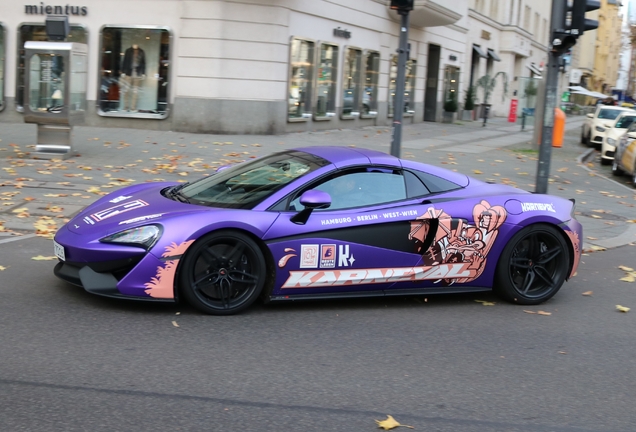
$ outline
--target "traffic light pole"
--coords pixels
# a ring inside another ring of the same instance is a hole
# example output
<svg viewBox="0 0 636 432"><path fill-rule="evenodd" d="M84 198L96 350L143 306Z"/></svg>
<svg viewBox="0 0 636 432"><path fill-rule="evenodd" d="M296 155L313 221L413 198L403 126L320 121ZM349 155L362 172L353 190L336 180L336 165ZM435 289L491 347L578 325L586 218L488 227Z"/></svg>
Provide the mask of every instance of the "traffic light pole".
<svg viewBox="0 0 636 432"><path fill-rule="evenodd" d="M398 60L395 93L393 115L393 123L391 149L391 155L400 158L402 133L402 125L404 109L404 99L405 83L406 65L408 46L409 11L402 10L398 12L401 16L400 34L398 52Z"/></svg>
<svg viewBox="0 0 636 432"><path fill-rule="evenodd" d="M558 24L564 20L564 13L563 0L552 0L551 36L551 40L545 85L545 106L543 114L543 126L540 141L535 193L547 194L550 168L554 123L554 115L557 104L559 61L561 54L558 44L562 41L554 34Z"/></svg>

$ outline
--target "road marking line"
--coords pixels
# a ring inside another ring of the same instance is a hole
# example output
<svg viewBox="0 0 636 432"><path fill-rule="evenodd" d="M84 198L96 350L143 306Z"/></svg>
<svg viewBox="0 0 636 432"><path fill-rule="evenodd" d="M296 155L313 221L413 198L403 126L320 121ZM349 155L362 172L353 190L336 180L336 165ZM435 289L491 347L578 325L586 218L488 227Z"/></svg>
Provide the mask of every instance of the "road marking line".
<svg viewBox="0 0 636 432"><path fill-rule="evenodd" d="M32 238L37 236L37 234L28 234L26 235L18 236L1 240L0 239L0 244L16 241L25 239Z"/></svg>

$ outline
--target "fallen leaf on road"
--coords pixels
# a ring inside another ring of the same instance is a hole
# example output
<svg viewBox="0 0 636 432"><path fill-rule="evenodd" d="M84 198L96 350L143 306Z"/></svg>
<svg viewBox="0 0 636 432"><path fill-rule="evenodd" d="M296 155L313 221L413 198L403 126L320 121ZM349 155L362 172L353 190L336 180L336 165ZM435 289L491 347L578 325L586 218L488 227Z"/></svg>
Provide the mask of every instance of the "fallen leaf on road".
<svg viewBox="0 0 636 432"><path fill-rule="evenodd" d="M173 326L178 327L179 327L178 323L176 321L172 321Z"/></svg>
<svg viewBox="0 0 636 432"><path fill-rule="evenodd" d="M483 174L483 172L479 170L473 170L473 173L476 174Z"/></svg>
<svg viewBox="0 0 636 432"><path fill-rule="evenodd" d="M585 291L587 292L583 292L582 295L587 296L591 296L593 295L593 291Z"/></svg>
<svg viewBox="0 0 636 432"><path fill-rule="evenodd" d="M636 281L635 275L631 274L629 274L619 280L623 281L632 283Z"/></svg>
<svg viewBox="0 0 636 432"><path fill-rule="evenodd" d="M414 429L414 427L413 426L403 425L396 421L391 415L387 415L387 419L381 421L375 420L379 428L381 428L385 430L390 430L399 427L404 427Z"/></svg>
<svg viewBox="0 0 636 432"><path fill-rule="evenodd" d="M483 304L481 305L488 306L493 306L497 303L486 301L480 300L476 300L474 301Z"/></svg>
<svg viewBox="0 0 636 432"><path fill-rule="evenodd" d="M635 271L634 270L633 268L621 265L620 264L618 268L624 271L629 272Z"/></svg>
<svg viewBox="0 0 636 432"><path fill-rule="evenodd" d="M630 311L630 308L619 305L616 305L616 307L617 311L621 312L626 313Z"/></svg>
<svg viewBox="0 0 636 432"><path fill-rule="evenodd" d="M549 312L541 311L537 311L538 316L539 315L549 316L553 313Z"/></svg>
<svg viewBox="0 0 636 432"><path fill-rule="evenodd" d="M2 271L6 270L6 267L2 266L0 266L0 271Z"/></svg>
<svg viewBox="0 0 636 432"><path fill-rule="evenodd" d="M45 256L39 255L35 257L32 257L32 260L40 261L49 260L57 260L57 257L55 256Z"/></svg>
<svg viewBox="0 0 636 432"><path fill-rule="evenodd" d="M522 310L526 313L531 314L536 314L537 312L529 310Z"/></svg>

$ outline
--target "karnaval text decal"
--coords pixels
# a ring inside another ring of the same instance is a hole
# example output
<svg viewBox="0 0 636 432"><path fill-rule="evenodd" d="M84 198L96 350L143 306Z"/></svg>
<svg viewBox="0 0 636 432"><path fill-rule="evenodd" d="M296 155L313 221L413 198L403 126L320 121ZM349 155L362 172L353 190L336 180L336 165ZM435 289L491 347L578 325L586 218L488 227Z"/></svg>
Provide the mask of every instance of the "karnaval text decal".
<svg viewBox="0 0 636 432"><path fill-rule="evenodd" d="M414 282L426 280L441 280L461 278L475 278L477 271L469 269L470 263L458 263L426 266L395 268L379 268L338 270L290 271L289 276L281 288L307 288L354 285L379 284L401 282Z"/></svg>
<svg viewBox="0 0 636 432"><path fill-rule="evenodd" d="M144 284L146 294L154 298L174 298L174 280L176 273L177 266L181 257L186 251L189 246L194 242L194 239L178 244L173 243L165 248L165 252L162 254L162 258L166 259L165 264L157 267L156 276L152 278L150 282Z"/></svg>

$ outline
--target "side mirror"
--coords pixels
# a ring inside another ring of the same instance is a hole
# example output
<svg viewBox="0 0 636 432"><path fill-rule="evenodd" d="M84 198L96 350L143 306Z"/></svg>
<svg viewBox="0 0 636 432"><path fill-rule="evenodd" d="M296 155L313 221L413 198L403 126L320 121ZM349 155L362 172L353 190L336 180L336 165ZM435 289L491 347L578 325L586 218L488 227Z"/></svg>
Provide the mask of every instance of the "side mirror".
<svg viewBox="0 0 636 432"><path fill-rule="evenodd" d="M290 219L294 224L305 224L309 218L310 215L314 209L328 208L331 204L331 198L329 194L323 191L317 190L308 190L302 194L299 201L305 208Z"/></svg>
<svg viewBox="0 0 636 432"><path fill-rule="evenodd" d="M299 201L304 207L312 209L316 209L327 208L331 205L331 199L330 195L326 192L318 190L308 190L302 194Z"/></svg>
<svg viewBox="0 0 636 432"><path fill-rule="evenodd" d="M589 118L594 118L594 114L590 113L588 113L587 116Z"/></svg>

